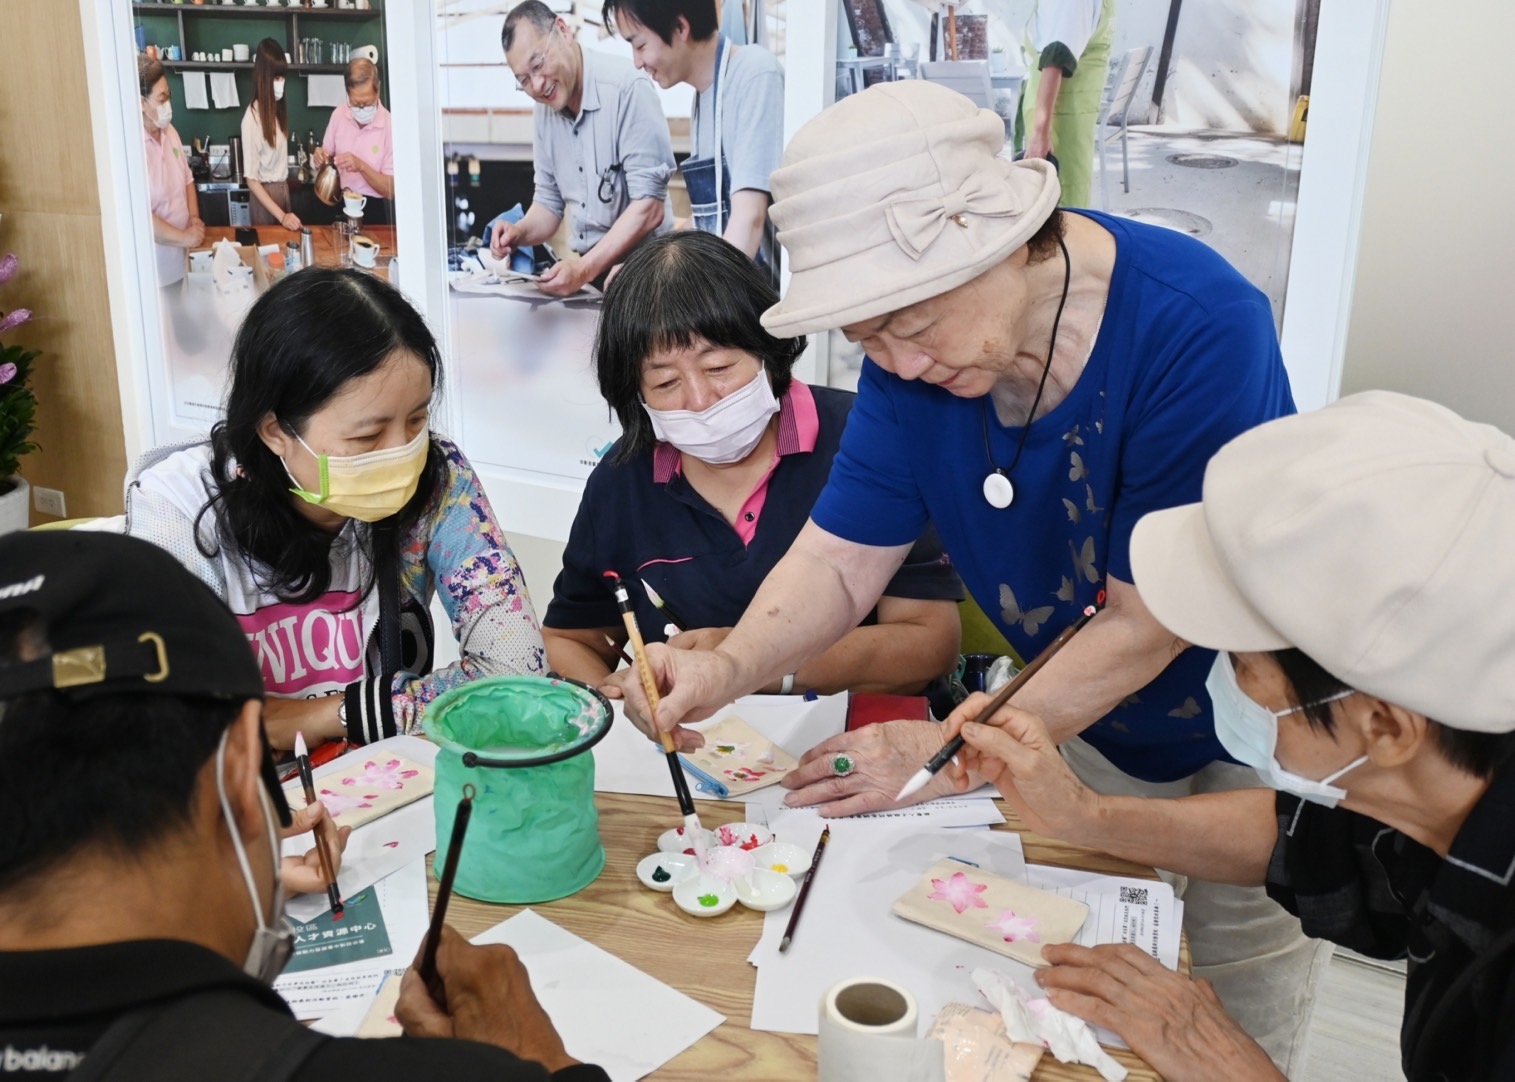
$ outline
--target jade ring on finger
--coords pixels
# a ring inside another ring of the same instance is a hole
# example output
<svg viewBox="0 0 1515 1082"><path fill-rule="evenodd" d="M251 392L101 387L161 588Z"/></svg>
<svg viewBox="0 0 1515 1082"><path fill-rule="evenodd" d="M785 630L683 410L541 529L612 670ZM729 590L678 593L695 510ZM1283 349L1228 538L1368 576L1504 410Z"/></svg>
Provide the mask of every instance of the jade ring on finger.
<svg viewBox="0 0 1515 1082"><path fill-rule="evenodd" d="M848 755L838 755L833 758L832 765L833 773L839 777L844 777L849 775L855 770L855 763Z"/></svg>

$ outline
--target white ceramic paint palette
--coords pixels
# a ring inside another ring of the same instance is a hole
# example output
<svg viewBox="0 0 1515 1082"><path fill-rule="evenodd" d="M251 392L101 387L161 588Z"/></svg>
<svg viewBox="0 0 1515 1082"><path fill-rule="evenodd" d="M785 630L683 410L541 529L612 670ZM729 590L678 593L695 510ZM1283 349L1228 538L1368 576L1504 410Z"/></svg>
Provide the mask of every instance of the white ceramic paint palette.
<svg viewBox="0 0 1515 1082"><path fill-rule="evenodd" d="M799 846L785 842L775 841L752 850L752 854L759 869L766 869L798 879L802 878L808 870L811 860L811 853Z"/></svg>
<svg viewBox="0 0 1515 1082"><path fill-rule="evenodd" d="M677 907L699 918L721 915L738 902L753 910L768 911L789 904L797 894L797 886L792 876L772 869L773 862L786 866L785 860L803 861L808 865L808 855L797 846L775 842L769 829L749 822L724 825L706 833L708 842L697 858L682 827L667 831L659 839L659 851L641 859L636 869L639 880L649 889L672 894Z"/></svg>

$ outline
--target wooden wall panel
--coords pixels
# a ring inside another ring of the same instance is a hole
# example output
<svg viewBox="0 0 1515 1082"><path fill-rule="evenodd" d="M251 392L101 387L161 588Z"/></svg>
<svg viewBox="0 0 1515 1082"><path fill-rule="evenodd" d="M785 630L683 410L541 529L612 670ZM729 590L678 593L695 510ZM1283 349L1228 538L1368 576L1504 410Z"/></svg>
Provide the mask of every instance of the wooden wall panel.
<svg viewBox="0 0 1515 1082"><path fill-rule="evenodd" d="M0 308L33 308L37 318L6 337L44 351L35 370L39 425L36 437L43 450L22 460L22 473L31 483L64 490L70 517L120 513L125 447L102 249L102 230L79 7L70 0L0 0L0 149L0 252L16 251L22 270L0 293ZM45 520L33 510L32 523Z"/></svg>

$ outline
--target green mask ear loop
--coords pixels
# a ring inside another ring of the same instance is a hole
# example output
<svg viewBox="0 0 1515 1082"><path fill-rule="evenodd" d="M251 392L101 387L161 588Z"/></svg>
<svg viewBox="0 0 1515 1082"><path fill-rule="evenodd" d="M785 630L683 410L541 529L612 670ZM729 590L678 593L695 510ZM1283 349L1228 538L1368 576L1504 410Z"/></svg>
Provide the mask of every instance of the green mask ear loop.
<svg viewBox="0 0 1515 1082"><path fill-rule="evenodd" d="M328 465L328 456L314 452L294 430L288 430L300 444L309 453L317 460L319 477L320 494L314 494L302 488L286 464L286 471L294 484L290 491L308 503L321 506L329 497L330 491Z"/></svg>

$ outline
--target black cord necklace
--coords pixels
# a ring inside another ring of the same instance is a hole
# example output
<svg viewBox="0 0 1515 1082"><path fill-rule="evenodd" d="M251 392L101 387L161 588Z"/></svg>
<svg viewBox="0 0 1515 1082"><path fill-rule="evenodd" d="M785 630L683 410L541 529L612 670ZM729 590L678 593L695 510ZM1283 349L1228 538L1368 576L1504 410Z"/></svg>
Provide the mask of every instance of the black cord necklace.
<svg viewBox="0 0 1515 1082"><path fill-rule="evenodd" d="M1065 276L1059 304L1053 321L1047 358L1032 405L1019 439L1014 457L1007 467L999 467L995 461L990 447L988 421L991 393L983 397L982 425L985 453L992 471L985 478L982 486L984 497L989 504L997 509L1007 509L1013 501L1015 492L1010 476L1020 460L1048 378L1055 349L1060 321L1068 296L1071 280L1071 261L1063 240L1059 236L1058 243L1065 262Z"/></svg>

